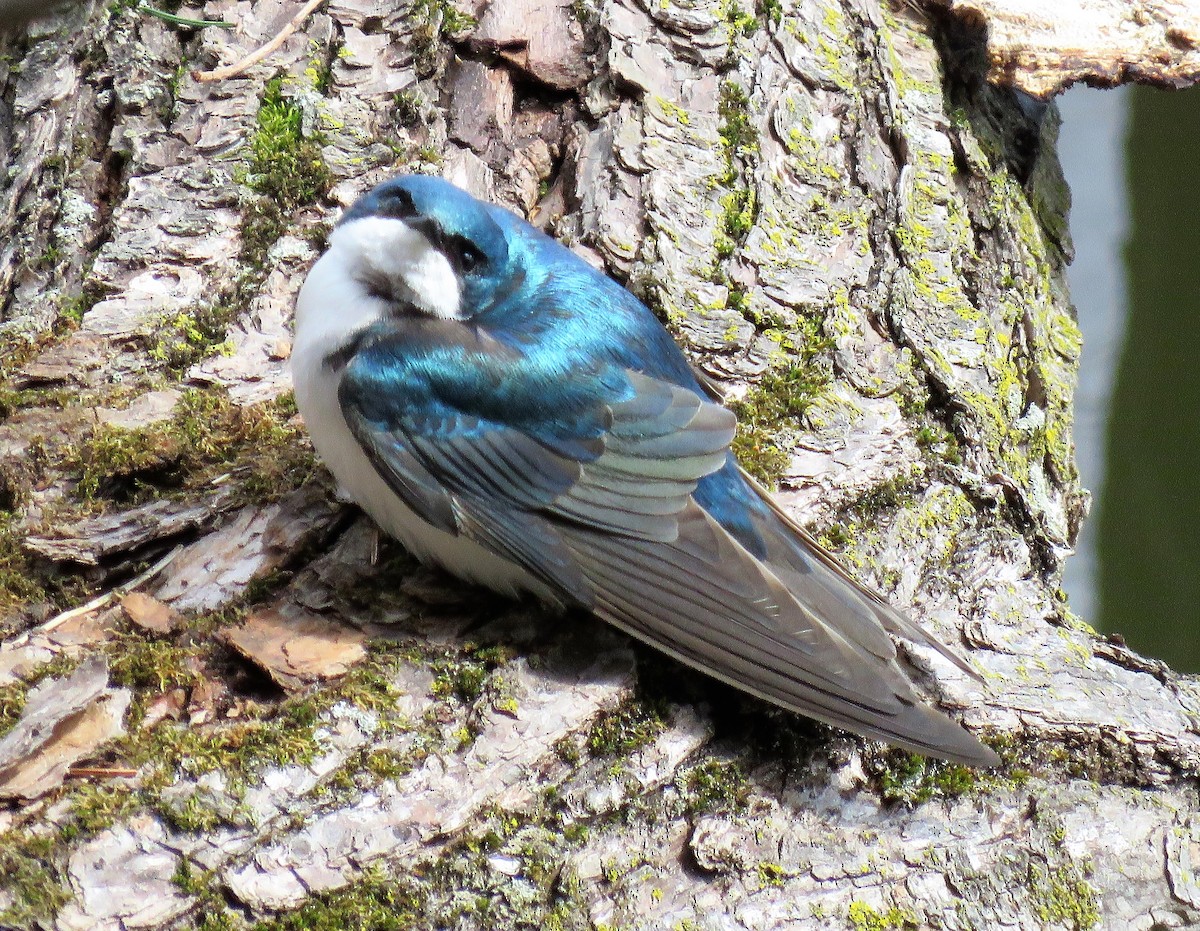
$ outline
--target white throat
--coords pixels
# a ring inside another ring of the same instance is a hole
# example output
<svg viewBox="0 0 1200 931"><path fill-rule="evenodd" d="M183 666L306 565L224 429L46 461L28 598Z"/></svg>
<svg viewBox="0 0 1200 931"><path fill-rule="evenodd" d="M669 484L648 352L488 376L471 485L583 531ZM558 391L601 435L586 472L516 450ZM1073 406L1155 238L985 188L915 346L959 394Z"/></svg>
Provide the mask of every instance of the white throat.
<svg viewBox="0 0 1200 931"><path fill-rule="evenodd" d="M356 316L347 305L365 296L405 302L421 312L444 319L458 319L461 315L461 296L458 276L443 253L430 243L426 236L400 219L372 216L350 221L335 228L330 236L328 249L312 270L301 293L297 309L297 328L306 326L309 311L340 317L347 314ZM326 306L310 307L312 295L305 295L314 284ZM340 294L328 293L330 286L345 291Z"/></svg>
<svg viewBox="0 0 1200 931"><path fill-rule="evenodd" d="M458 279L444 256L419 232L397 219L369 217L341 225L331 235L329 249L311 270L298 296L295 339L291 359L296 401L318 452L349 497L357 501L379 524L423 560L437 562L467 578L513 593L526 589L550 600L554 597L545 586L522 569L468 539L434 528L409 510L381 476L352 433L344 417L338 394L344 370L330 361L339 349L348 345L355 334L395 311L394 300L405 299L418 310L439 318L459 318L461 299Z"/></svg>
<svg viewBox="0 0 1200 931"><path fill-rule="evenodd" d="M363 330L395 312L395 301L403 301L422 313L445 319L459 319L461 302L458 277L443 254L420 232L397 218L365 217L338 226L330 236L328 251L313 265L300 291L296 308L295 333L291 362L297 400L307 421L316 408L323 408L323 416L342 423L337 404L337 385L342 373L331 368L326 362Z"/></svg>

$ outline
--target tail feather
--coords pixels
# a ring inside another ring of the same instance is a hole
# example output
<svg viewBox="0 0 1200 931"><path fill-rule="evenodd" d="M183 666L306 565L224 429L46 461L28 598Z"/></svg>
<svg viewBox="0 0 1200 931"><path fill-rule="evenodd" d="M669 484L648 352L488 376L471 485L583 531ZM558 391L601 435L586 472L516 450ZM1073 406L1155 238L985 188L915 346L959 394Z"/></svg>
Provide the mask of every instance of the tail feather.
<svg viewBox="0 0 1200 931"><path fill-rule="evenodd" d="M809 564L774 566L753 556L694 501L679 516L679 538L668 543L600 534L583 527L564 525L558 529L593 591L593 608L602 618L706 673L781 706L843 728L927 754L977 766L995 765L996 755L948 717L924 703L899 663L888 632L906 626L880 609L887 606L844 575L827 553L815 547Z"/></svg>
<svg viewBox="0 0 1200 931"><path fill-rule="evenodd" d="M852 578L834 557L784 511L765 489L751 476L742 469L742 477L768 506L774 518L782 524L782 533L766 533L771 560L795 568L798 558L806 569L823 578L823 586L826 590L837 591L840 598L852 603L857 607L856 616L875 623L866 623L861 629L864 636L861 646L874 652L878 641L871 631L882 631L931 648L961 671L977 681L982 681L982 677L961 654L934 637L888 603L883 597ZM894 656L894 646L890 650L876 654Z"/></svg>

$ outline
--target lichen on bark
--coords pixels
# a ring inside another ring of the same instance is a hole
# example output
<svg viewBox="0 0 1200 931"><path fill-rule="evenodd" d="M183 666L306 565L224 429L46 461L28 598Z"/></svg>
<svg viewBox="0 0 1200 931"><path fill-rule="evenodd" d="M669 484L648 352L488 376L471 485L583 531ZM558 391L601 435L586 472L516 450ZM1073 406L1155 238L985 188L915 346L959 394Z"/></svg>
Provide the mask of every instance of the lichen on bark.
<svg viewBox="0 0 1200 931"><path fill-rule="evenodd" d="M84 654L104 657L113 688L132 692L126 733L56 790L0 813L0 924L64 928L335 928L359 922L399 928L1145 928L1200 921L1195 869L1200 687L1086 630L1059 594L1060 571L1085 507L1071 453L1071 403L1080 341L1064 287L1067 195L1054 158L1055 112L1024 109L963 64L946 21L866 0L747 4L718 0L466 4L332 0L267 60L225 83L198 83L190 72L233 61L274 34L295 11L281 0L211 0L203 14L237 29L180 30L125 5L82 4L8 39L0 63L6 172L3 337L0 728L18 721L35 683L71 674ZM338 211L373 184L399 171L434 171L528 216L643 296L744 416L740 447L779 487L780 499L862 577L945 639L970 651L984 687L912 650L932 696L987 736L1006 760L993 774L930 764L767 708L644 650L585 616L558 617L468 590L420 567L337 499L313 460L288 397L289 322L296 292ZM128 583L175 613L157 629L119 599ZM322 660L322 641L357 659L351 671Z"/></svg>

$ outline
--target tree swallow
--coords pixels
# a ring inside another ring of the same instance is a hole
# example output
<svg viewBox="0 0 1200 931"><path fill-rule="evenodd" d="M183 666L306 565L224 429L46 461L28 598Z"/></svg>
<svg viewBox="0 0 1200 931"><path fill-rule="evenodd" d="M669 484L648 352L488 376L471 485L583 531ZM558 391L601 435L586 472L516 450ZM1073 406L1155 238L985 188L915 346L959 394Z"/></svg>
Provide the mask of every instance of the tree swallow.
<svg viewBox="0 0 1200 931"><path fill-rule="evenodd" d="M730 449L736 418L711 397L657 318L629 292L509 211L481 202L438 177L403 176L377 186L345 212L299 293L292 361L297 403L321 457L349 495L417 557L507 595L530 594L560 608L583 608L693 667L787 709L928 755L984 767L998 762L995 754L920 697L897 659L892 634L927 644L974 677L967 663L854 580L740 468Z"/></svg>

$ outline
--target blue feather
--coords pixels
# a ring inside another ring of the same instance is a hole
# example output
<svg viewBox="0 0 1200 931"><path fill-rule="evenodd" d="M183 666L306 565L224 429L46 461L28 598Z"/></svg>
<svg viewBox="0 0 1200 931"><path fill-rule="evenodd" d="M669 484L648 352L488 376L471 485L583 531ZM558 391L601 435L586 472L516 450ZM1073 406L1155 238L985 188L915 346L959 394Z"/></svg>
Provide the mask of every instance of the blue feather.
<svg viewBox="0 0 1200 931"><path fill-rule="evenodd" d="M418 522L443 535L460 538L527 574L530 589L558 604L584 607L692 665L783 706L930 754L976 764L992 764L995 754L919 698L890 638L897 633L932 645L969 672L964 662L851 578L741 471L731 451L734 417L709 399L681 350L651 312L628 291L510 212L481 202L440 179L412 175L387 182L361 198L342 218L326 259L348 272L361 304L378 312L322 356L340 372L336 389L343 417L366 459ZM391 503L368 495L361 503L372 515L395 515ZM420 254L390 257L380 244L395 240ZM422 294L438 274L450 295ZM297 372L297 398L317 403ZM448 560L447 568L473 578L474 567ZM351 465L330 462L334 471L358 479ZM356 228L384 238L377 241L350 236Z"/></svg>

